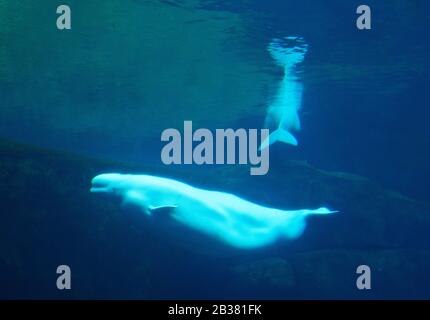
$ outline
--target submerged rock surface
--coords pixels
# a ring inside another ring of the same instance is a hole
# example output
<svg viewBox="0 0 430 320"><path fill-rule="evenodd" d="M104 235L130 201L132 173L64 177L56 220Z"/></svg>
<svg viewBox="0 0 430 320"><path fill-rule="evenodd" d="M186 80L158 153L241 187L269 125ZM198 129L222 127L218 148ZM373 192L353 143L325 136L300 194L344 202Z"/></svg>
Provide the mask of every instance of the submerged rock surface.
<svg viewBox="0 0 430 320"><path fill-rule="evenodd" d="M0 277L3 288L0 293L1 298L331 298L371 298L430 297L430 281L424 277L430 266L430 244L428 233L430 226L429 205L384 189L364 178L344 173L325 172L302 162L274 162L267 177L250 177L247 168L234 166L220 167L202 170L189 168L152 165L140 166L102 161L3 141L0 144L0 209L2 220L0 227ZM310 219L303 236L292 244L280 243L269 250L253 252L238 252L222 257L184 247L167 241L143 221L140 214L124 211L115 199L94 197L89 191L91 178L101 172L124 172L161 174L183 180L203 187L233 192L259 203L289 209L325 205L342 212L337 215ZM73 290L69 294L55 289L56 267L61 264L69 264L73 273ZM372 291L358 291L355 285L357 265L368 264L372 270Z"/></svg>

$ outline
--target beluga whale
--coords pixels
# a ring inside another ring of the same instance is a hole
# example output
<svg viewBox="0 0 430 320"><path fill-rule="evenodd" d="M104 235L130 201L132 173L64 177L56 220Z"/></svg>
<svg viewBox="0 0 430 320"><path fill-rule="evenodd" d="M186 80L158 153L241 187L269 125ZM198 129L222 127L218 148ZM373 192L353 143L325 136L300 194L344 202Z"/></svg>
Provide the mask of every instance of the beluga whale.
<svg viewBox="0 0 430 320"><path fill-rule="evenodd" d="M122 198L124 204L131 205L138 208L150 222L154 222L154 227L162 227L167 232L173 231L177 226L185 227L181 230L192 230L207 238L231 247L239 249L255 249L270 245L281 239L293 240L299 237L304 231L306 224L306 218L311 215L326 215L336 212L323 207L316 209L286 210L271 208L256 204L229 193L201 189L173 179L150 175L139 175L112 173L98 175L92 179L91 192L114 195ZM180 236L187 237L187 232L182 232Z"/></svg>
<svg viewBox="0 0 430 320"><path fill-rule="evenodd" d="M283 69L283 77L277 91L268 108L264 127L276 129L260 144L260 151L277 141L297 146L298 142L292 132L300 130L300 121L298 113L301 105L303 86L298 76L297 66L303 62L308 49L308 46L302 37L288 37L280 39L278 38L272 40L268 46L267 49L277 65Z"/></svg>

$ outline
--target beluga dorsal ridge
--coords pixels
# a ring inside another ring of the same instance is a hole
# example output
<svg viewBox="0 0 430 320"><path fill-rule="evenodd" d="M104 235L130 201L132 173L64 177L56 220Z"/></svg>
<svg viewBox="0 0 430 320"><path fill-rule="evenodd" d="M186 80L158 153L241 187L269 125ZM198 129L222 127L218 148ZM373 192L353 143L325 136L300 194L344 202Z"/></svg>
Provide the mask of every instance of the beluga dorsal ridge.
<svg viewBox="0 0 430 320"><path fill-rule="evenodd" d="M277 65L283 68L284 74L277 92L268 108L265 123L265 128L275 128L268 138L261 143L260 150L278 141L296 146L298 142L292 132L300 130L300 120L298 114L301 105L303 86L297 75L297 65L303 62L308 49L308 46L302 37L287 37L282 39L273 39L268 46L267 49Z"/></svg>
<svg viewBox="0 0 430 320"><path fill-rule="evenodd" d="M164 226L172 222L233 247L241 249L253 249L262 247L272 244L280 239L292 240L298 238L304 231L306 224L306 218L310 215L326 215L336 212L325 208L295 210L291 211L265 207L251 202L229 193L200 189L176 180L150 175L137 175L112 173L99 175L93 178L91 192L112 194L121 197L125 203L136 206L147 216L148 220L157 221ZM186 237L186 233L181 235Z"/></svg>

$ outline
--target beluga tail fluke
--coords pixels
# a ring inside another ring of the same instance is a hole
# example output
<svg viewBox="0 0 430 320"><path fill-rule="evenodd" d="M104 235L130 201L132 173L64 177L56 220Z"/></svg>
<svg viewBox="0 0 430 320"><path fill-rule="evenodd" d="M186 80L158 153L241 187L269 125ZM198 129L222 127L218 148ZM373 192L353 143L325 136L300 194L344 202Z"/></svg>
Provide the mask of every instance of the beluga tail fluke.
<svg viewBox="0 0 430 320"><path fill-rule="evenodd" d="M268 108L265 124L265 128L275 128L268 138L261 143L260 150L276 142L282 142L296 146L299 143L291 132L300 130L300 120L298 114L301 105L303 86L297 75L297 65L303 62L308 49L308 46L302 37L287 37L282 39L273 39L267 49L277 65L283 68L284 74L277 92Z"/></svg>

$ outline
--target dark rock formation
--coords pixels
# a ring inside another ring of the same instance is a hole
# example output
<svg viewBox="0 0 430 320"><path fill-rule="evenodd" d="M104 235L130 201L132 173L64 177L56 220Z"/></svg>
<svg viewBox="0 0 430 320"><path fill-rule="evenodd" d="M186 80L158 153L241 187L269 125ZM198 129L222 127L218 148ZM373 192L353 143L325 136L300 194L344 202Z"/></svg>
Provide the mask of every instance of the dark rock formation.
<svg viewBox="0 0 430 320"><path fill-rule="evenodd" d="M384 189L364 178L343 173L324 172L300 162L275 162L267 177L250 177L248 168L234 166L199 169L183 167L140 166L102 161L1 141L0 146L0 275L2 286L0 297L6 298L268 298L343 298L430 297L430 284L426 274L430 264L429 232L430 226L429 206ZM90 179L97 174L111 171L156 173L178 178L203 187L230 191L257 202L287 209L325 206L342 211L336 215L312 218L302 237L293 243L280 243L275 247L257 252L238 253L224 257L199 254L177 244L166 241L142 221L140 214L125 214L116 199L95 197L89 193ZM71 293L61 292L55 288L56 267L61 264L69 264L73 273L73 289ZM372 270L373 289L368 292L358 291L355 285L357 265L368 264Z"/></svg>

